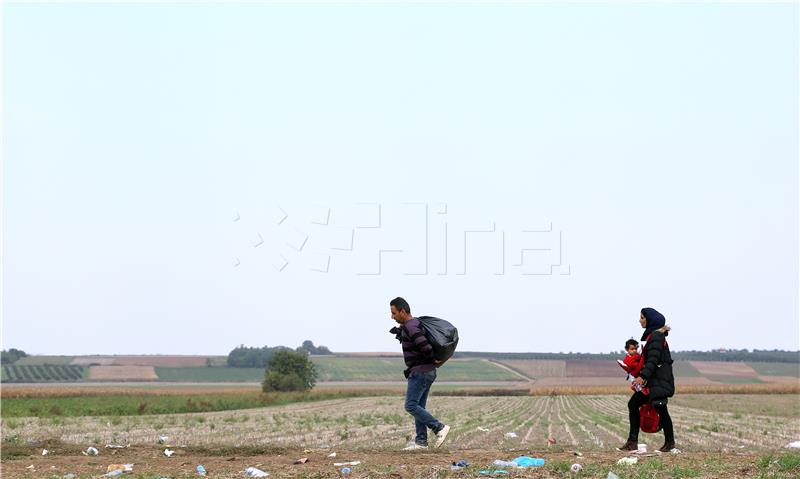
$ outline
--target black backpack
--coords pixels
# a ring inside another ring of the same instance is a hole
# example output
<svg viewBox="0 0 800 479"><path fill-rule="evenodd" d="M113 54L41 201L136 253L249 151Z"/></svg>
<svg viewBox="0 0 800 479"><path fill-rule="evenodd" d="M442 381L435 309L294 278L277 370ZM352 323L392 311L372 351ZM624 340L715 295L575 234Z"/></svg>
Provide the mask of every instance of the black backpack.
<svg viewBox="0 0 800 479"><path fill-rule="evenodd" d="M425 332L426 336L434 351L434 359L441 361L446 361L453 355L457 346L459 340L458 331L451 323L443 319L427 316L417 317Z"/></svg>

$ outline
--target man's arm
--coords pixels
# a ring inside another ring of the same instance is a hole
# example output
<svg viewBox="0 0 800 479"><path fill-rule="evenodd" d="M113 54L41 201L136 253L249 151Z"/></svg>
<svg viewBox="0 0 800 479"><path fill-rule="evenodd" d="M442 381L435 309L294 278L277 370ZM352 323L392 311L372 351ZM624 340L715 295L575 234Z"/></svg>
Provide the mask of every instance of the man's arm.
<svg viewBox="0 0 800 479"><path fill-rule="evenodd" d="M424 331L420 326L418 321L413 321L405 324L405 326L408 332L410 341L411 341L416 349L425 357L433 361L433 349L426 337Z"/></svg>

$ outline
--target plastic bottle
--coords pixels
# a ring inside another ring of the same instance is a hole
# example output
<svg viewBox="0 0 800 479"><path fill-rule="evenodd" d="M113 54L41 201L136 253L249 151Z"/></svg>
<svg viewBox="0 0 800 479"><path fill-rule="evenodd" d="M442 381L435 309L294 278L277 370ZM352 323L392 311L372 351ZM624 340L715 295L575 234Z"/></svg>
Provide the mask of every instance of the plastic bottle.
<svg viewBox="0 0 800 479"><path fill-rule="evenodd" d="M342 468L341 472L343 475L347 475L350 474L351 470L351 468L347 467L343 467L345 468Z"/></svg>

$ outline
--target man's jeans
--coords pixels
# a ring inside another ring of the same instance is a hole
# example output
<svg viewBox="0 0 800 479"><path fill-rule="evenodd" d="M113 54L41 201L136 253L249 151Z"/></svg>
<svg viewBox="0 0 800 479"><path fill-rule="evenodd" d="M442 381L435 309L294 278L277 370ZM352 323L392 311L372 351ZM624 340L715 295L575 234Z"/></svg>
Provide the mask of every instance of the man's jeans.
<svg viewBox="0 0 800 479"><path fill-rule="evenodd" d="M415 418L416 434L415 443L421 445L427 445L427 427L436 432L440 431L444 425L433 417L425 408L431 386L436 378L436 369L425 373L412 372L408 378L407 395L405 405L405 410Z"/></svg>

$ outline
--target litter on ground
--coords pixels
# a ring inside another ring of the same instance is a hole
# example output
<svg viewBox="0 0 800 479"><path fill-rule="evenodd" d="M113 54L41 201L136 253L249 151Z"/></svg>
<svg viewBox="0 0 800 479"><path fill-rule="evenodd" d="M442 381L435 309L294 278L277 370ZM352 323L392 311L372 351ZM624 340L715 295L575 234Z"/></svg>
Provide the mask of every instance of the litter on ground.
<svg viewBox="0 0 800 479"><path fill-rule="evenodd" d="M269 475L268 473L259 469L255 467L249 467L244 471L247 476L252 477L260 478L264 477L268 477Z"/></svg>
<svg viewBox="0 0 800 479"><path fill-rule="evenodd" d="M94 447L89 447L84 451L81 453L84 455L88 455L95 456L99 454L99 450Z"/></svg>

